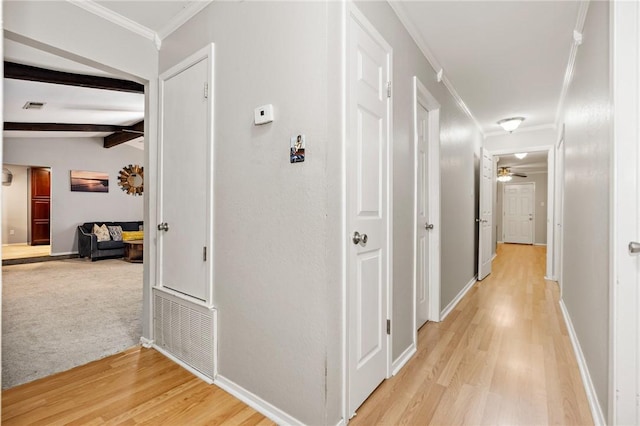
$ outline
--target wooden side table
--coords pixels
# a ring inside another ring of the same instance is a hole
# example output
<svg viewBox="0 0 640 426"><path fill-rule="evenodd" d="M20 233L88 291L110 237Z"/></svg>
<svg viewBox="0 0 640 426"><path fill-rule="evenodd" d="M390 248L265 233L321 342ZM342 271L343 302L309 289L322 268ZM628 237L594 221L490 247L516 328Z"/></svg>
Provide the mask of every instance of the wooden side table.
<svg viewBox="0 0 640 426"><path fill-rule="evenodd" d="M143 240L132 240L130 241L124 241L125 248L124 253L124 260L134 263L143 263Z"/></svg>

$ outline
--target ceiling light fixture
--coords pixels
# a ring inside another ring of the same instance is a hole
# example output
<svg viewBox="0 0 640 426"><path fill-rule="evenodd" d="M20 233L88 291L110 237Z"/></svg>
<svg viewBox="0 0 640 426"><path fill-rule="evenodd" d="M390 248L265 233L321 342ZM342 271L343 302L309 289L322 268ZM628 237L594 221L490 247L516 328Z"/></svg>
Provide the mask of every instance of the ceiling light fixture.
<svg viewBox="0 0 640 426"><path fill-rule="evenodd" d="M520 159L524 159L527 155L527 153L516 153L514 154L516 158L522 160Z"/></svg>
<svg viewBox="0 0 640 426"><path fill-rule="evenodd" d="M510 117L512 118L508 118L500 120L496 123L499 125L506 131L511 133L512 132L517 129L520 125L525 119L524 117Z"/></svg>
<svg viewBox="0 0 640 426"><path fill-rule="evenodd" d="M25 109L42 109L46 103L45 102L41 102L27 101L22 108Z"/></svg>
<svg viewBox="0 0 640 426"><path fill-rule="evenodd" d="M512 180L512 177L510 173L508 168L504 167L498 168L497 179L500 182L508 182Z"/></svg>

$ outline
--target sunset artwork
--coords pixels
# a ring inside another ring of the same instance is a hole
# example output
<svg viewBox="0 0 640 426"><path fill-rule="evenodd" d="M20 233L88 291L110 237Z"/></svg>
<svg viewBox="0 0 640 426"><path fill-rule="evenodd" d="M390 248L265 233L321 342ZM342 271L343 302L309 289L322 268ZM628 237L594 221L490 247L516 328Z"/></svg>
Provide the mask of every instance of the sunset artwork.
<svg viewBox="0 0 640 426"><path fill-rule="evenodd" d="M71 183L71 191L84 192L108 192L109 181L109 177L107 173L86 171L76 171L72 170L70 173Z"/></svg>

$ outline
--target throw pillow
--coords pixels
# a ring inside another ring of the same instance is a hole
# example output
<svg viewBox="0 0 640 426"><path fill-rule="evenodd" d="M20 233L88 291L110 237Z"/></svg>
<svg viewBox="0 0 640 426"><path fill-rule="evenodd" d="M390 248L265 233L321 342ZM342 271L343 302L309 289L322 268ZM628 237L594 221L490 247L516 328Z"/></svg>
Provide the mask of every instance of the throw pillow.
<svg viewBox="0 0 640 426"><path fill-rule="evenodd" d="M120 226L108 226L109 232L113 241L121 241L123 240L122 235L122 227Z"/></svg>
<svg viewBox="0 0 640 426"><path fill-rule="evenodd" d="M105 241L109 241L111 238L109 231L106 225L104 224L101 226L96 225L98 224L94 224L93 231L94 234L96 234L98 243L99 242Z"/></svg>

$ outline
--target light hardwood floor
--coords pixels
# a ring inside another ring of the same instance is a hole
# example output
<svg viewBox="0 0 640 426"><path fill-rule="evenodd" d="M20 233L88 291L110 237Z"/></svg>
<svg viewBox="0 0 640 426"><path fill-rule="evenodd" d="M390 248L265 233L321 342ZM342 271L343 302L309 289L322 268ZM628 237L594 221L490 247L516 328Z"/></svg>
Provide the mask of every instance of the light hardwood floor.
<svg viewBox="0 0 640 426"><path fill-rule="evenodd" d="M395 377L382 383L375 392L360 408L351 425L500 425L589 425L593 423L576 360L559 307L559 293L557 283L543 280L546 254L545 246L499 245L492 275L475 285L443 322L426 324L418 333L418 352Z"/></svg>
<svg viewBox="0 0 640 426"><path fill-rule="evenodd" d="M592 420L575 358L558 305L559 294L556 283L544 280L545 247L500 245L492 275L476 285L442 323L427 323L420 331L418 352L396 376L384 382L360 408L350 425L481 425L507 424L512 425L591 425ZM134 348L123 353L62 373L5 391L2 395L2 424L166 424L177 425L218 424L272 424L267 419L215 386L209 386L153 350Z"/></svg>
<svg viewBox="0 0 640 426"><path fill-rule="evenodd" d="M4 260L48 256L50 255L50 245L39 245L33 246L26 244L12 244L8 245L2 245L2 259Z"/></svg>

